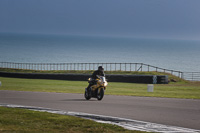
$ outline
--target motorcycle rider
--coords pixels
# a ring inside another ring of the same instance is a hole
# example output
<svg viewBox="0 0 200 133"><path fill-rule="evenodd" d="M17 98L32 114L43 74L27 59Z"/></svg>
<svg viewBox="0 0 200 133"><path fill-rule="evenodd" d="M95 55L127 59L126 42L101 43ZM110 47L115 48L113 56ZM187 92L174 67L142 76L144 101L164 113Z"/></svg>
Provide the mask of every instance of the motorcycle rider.
<svg viewBox="0 0 200 133"><path fill-rule="evenodd" d="M100 67L99 65L98 70L94 71L91 78L93 79L89 82L89 86L88 84L87 90L89 90L89 89L92 85L96 84L96 79L98 78L97 75L101 76L105 76L104 69L101 65Z"/></svg>

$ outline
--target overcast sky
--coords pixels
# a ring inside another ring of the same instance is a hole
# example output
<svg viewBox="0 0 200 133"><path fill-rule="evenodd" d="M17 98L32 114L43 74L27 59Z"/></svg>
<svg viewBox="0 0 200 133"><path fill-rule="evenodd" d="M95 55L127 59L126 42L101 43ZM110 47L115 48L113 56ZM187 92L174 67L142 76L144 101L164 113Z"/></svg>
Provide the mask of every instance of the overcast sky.
<svg viewBox="0 0 200 133"><path fill-rule="evenodd" d="M119 36L164 38L191 39L200 39L200 0L0 0L0 32L40 33L61 34L68 34L91 35Z"/></svg>

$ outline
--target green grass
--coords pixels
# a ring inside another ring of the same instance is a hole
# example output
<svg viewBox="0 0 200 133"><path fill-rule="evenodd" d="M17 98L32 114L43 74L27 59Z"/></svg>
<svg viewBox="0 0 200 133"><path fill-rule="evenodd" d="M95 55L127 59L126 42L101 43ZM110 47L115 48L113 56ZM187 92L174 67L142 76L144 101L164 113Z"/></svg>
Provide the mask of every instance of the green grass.
<svg viewBox="0 0 200 133"><path fill-rule="evenodd" d="M137 133L144 133L146 132L136 131L130 131L123 128L115 125L98 123L93 121L75 117L71 116L61 115L48 113L44 112L32 111L24 109L0 107L0 132L16 133L27 132L46 132L50 133L63 132L77 133L86 132L84 133L93 132L105 132L110 133L121 132L130 133L128 132Z"/></svg>
<svg viewBox="0 0 200 133"><path fill-rule="evenodd" d="M155 84L154 87L154 92L147 92L147 84L125 83L113 82L109 82L108 86L106 90L105 94L110 95L118 95L137 96L158 97L178 98L193 99L200 99L200 82L175 82L168 84ZM84 93L84 88L88 85L87 81L73 81L55 80L33 79L8 78L0 77L0 81L2 82L2 87L1 85L0 90L8 90L25 91L29 91L48 92L71 93Z"/></svg>

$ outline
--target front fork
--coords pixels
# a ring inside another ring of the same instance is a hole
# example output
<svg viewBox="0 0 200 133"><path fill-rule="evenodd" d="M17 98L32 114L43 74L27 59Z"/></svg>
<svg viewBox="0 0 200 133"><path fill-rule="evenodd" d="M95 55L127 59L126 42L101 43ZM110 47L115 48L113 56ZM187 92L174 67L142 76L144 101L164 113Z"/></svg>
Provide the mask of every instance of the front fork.
<svg viewBox="0 0 200 133"><path fill-rule="evenodd" d="M85 92L88 93L90 90L91 92L91 86L89 89L85 88Z"/></svg>
<svg viewBox="0 0 200 133"><path fill-rule="evenodd" d="M105 89L104 90L107 88L103 87L99 87L98 90L98 94L100 94L101 89Z"/></svg>

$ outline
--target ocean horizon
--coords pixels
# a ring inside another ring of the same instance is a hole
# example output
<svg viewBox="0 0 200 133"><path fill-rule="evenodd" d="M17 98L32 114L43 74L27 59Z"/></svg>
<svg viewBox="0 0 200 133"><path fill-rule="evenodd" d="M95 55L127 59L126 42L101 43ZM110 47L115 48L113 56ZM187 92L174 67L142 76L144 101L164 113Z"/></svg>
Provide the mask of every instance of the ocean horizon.
<svg viewBox="0 0 200 133"><path fill-rule="evenodd" d="M200 41L188 40L157 39L118 37L91 36L71 35L52 35L30 34L16 34L0 33L0 62L35 63L144 63L163 68L168 69L187 72L200 72Z"/></svg>

